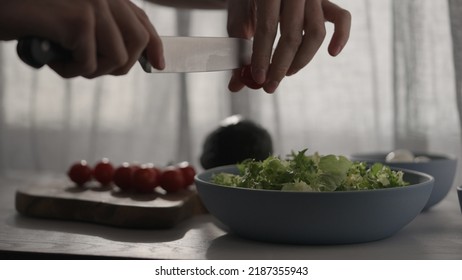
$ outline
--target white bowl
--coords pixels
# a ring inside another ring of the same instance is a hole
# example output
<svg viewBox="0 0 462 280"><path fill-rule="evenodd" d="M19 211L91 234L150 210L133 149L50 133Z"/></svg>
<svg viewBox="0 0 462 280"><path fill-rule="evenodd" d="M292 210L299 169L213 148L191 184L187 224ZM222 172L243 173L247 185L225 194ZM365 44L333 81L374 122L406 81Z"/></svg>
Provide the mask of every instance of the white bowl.
<svg viewBox="0 0 462 280"><path fill-rule="evenodd" d="M453 184L456 172L457 160L449 156L417 152L412 152L416 156L421 156L426 157L430 160L426 162L386 162L387 153L381 152L376 153L370 153L354 154L350 156L350 159L356 161L363 161L371 164L376 162L380 162L392 167L413 170L431 175L435 180L433 190L427 203L424 210L427 210L441 201L447 196Z"/></svg>
<svg viewBox="0 0 462 280"><path fill-rule="evenodd" d="M432 190L434 180L431 176L419 172L404 170L404 179L412 184L408 186L385 189L358 191L316 192L291 192L242 188L218 185L210 182L214 173L226 172L237 174L237 167L233 165L214 168L197 175L195 181L200 198L209 212L236 234L247 238L264 241L301 244L336 244L366 242L382 239L393 235L410 222L420 213L426 204Z"/></svg>

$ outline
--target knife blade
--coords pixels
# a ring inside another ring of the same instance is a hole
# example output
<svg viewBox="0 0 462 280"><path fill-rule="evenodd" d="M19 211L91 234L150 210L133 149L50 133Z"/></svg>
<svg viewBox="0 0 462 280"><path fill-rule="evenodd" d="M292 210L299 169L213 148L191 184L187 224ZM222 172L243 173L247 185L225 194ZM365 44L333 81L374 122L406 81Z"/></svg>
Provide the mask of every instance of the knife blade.
<svg viewBox="0 0 462 280"><path fill-rule="evenodd" d="M229 70L239 68L244 65L250 64L250 60L252 51L252 41L239 38L215 37L161 37L163 45L166 64L165 70L157 70L150 65L145 56L142 56L139 61L145 71L149 73L164 72L204 72Z"/></svg>
<svg viewBox="0 0 462 280"><path fill-rule="evenodd" d="M153 68L144 54L139 58L139 62L145 72L150 73L168 73L191 72L198 72L221 71L235 69L250 63L252 48L252 41L239 38L217 37L185 37L161 36L163 46L166 65L165 69L159 70ZM71 52L63 48L59 45L46 39L34 37L29 37L18 40L17 49L18 56L27 64L37 69L53 61L72 59Z"/></svg>

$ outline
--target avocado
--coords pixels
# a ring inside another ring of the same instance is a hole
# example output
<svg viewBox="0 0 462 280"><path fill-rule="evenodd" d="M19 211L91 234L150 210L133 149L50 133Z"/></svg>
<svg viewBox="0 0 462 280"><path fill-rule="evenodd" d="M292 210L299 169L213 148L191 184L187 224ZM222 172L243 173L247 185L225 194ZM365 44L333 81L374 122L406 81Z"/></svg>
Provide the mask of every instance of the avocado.
<svg viewBox="0 0 462 280"><path fill-rule="evenodd" d="M203 145L203 150L200 159L200 163L204 169L209 169L214 167L238 163L246 159L252 158L256 160L263 160L273 154L273 148L271 136L267 130L258 124L250 120L244 119L239 116L232 116L225 119L220 126L210 133L206 138Z"/></svg>

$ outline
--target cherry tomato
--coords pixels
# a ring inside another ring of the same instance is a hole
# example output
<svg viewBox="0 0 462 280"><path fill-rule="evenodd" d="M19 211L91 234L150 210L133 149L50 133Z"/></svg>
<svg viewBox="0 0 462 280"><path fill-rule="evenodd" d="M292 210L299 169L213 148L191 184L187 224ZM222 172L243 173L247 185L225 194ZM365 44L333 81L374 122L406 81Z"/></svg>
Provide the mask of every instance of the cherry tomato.
<svg viewBox="0 0 462 280"><path fill-rule="evenodd" d="M67 173L68 177L75 183L79 186L83 186L84 184L92 179L92 169L90 168L85 160L80 160L82 161L72 164Z"/></svg>
<svg viewBox="0 0 462 280"><path fill-rule="evenodd" d="M176 192L184 188L184 184L185 186L183 175L179 168L171 167L167 167L162 173L160 179L160 186L165 190L170 193L172 192Z"/></svg>
<svg viewBox="0 0 462 280"><path fill-rule="evenodd" d="M118 186L121 190L129 190L133 188L133 186L132 179L135 168L125 161L124 163L115 169L113 176L113 180L114 184Z"/></svg>
<svg viewBox="0 0 462 280"><path fill-rule="evenodd" d="M113 179L114 169L113 165L110 162L107 158L103 158L101 161L96 164L93 170L93 176L97 182L98 181L101 185L107 185L111 183Z"/></svg>
<svg viewBox="0 0 462 280"><path fill-rule="evenodd" d="M263 84L259 84L253 79L251 71L251 66L249 65L247 65L242 67L240 75L240 81L248 87L252 89L258 89L262 88Z"/></svg>
<svg viewBox="0 0 462 280"><path fill-rule="evenodd" d="M183 176L184 184L184 188L186 188L193 184L194 182L194 178L196 174L194 167L187 162L183 162L179 164L178 167L181 172Z"/></svg>
<svg viewBox="0 0 462 280"><path fill-rule="evenodd" d="M160 170L152 165L143 165L134 171L133 176L133 186L136 191L145 193L152 192L159 184Z"/></svg>
<svg viewBox="0 0 462 280"><path fill-rule="evenodd" d="M132 170L133 173L137 170L141 168L139 164L137 163L133 163L129 166L133 169Z"/></svg>

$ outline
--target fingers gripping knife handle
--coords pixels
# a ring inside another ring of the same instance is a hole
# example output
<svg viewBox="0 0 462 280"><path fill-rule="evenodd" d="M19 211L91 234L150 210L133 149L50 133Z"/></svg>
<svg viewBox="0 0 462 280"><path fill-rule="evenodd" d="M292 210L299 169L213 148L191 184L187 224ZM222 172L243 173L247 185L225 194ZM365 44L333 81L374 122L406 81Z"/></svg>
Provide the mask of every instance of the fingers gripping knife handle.
<svg viewBox="0 0 462 280"><path fill-rule="evenodd" d="M38 69L51 62L56 61L63 61L72 59L72 55L70 51L66 49L55 43L48 40L36 37L26 37L18 40L17 49L17 53L21 60L30 66L34 68ZM140 63L146 72L150 72L151 66L148 60L144 55L140 59Z"/></svg>
<svg viewBox="0 0 462 280"><path fill-rule="evenodd" d="M26 37L18 40L17 49L17 53L21 60L30 66L34 68L38 69L51 62L56 61L60 61L71 60L72 56L71 52L57 44L48 40L36 37ZM151 72L151 65L148 60L144 53L139 60L140 64L146 72Z"/></svg>
<svg viewBox="0 0 462 280"><path fill-rule="evenodd" d="M37 68L37 69L51 62L56 61L71 60L71 53L59 45L45 39L34 37L27 37L19 40L17 46L17 53L21 60L32 67Z"/></svg>

